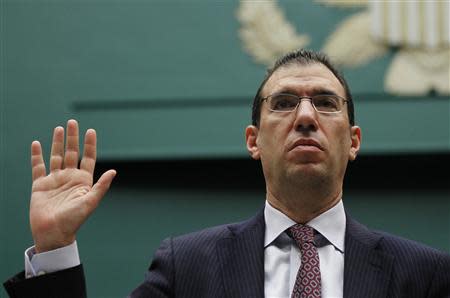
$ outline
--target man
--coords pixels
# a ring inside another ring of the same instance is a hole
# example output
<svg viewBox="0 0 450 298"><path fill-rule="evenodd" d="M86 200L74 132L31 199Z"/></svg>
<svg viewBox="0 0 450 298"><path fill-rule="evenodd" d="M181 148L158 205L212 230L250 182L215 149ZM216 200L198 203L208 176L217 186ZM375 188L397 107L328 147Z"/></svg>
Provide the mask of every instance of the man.
<svg viewBox="0 0 450 298"><path fill-rule="evenodd" d="M322 54L304 50L288 54L280 59L268 73L258 91L253 104L252 124L245 131L247 148L252 158L261 160L267 191L265 208L254 217L245 222L206 229L199 232L165 240L157 251L143 283L131 293L130 297L435 297L450 297L450 255L419 244L383 233L372 232L346 215L342 200L342 186L347 163L355 159L360 148L361 130L354 122L353 101L345 80ZM83 157L78 169L78 123L71 119L67 125L66 149L64 153L64 128L55 127L50 162L50 174L46 174L40 144L34 141L31 148L33 181L30 214L31 228L35 246L27 251L26 270L5 283L10 297L86 297L82 267L79 263L75 239L77 230L97 206L115 176L115 170L106 171L95 185L92 180L96 156L96 132L91 129L86 132Z"/></svg>

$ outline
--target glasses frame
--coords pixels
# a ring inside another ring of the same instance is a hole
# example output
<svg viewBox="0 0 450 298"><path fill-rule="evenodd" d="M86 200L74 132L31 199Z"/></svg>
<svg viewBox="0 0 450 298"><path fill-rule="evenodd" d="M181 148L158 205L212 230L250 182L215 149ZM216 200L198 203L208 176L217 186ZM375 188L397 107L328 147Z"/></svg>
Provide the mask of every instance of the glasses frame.
<svg viewBox="0 0 450 298"><path fill-rule="evenodd" d="M273 112L278 113L290 113L296 111L302 101L307 100L310 102L316 112L323 114L335 114L342 113L344 104L348 102L349 100L337 95L333 94L317 94L310 97L308 96L298 96L290 93L286 93L280 92L282 93L275 93L262 98L262 102L263 101L269 102L267 100L271 97L279 95L286 95L294 97L298 99L298 102L294 109L287 111L274 110L269 107L271 106L267 106L267 109ZM323 111L319 111L315 105L313 103L313 98L318 96L331 96L336 97L342 100L343 102L342 109L338 111L329 111L331 112Z"/></svg>

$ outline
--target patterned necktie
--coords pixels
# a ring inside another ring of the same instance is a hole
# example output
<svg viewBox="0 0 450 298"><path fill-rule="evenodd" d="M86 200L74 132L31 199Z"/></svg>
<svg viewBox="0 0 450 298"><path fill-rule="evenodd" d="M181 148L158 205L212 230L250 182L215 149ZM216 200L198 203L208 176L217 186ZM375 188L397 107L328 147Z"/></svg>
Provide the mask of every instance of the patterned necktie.
<svg viewBox="0 0 450 298"><path fill-rule="evenodd" d="M298 271L291 298L321 298L321 281L318 251L314 244L314 229L308 226L297 224L288 229L292 237L296 242L300 249L301 253L301 265Z"/></svg>

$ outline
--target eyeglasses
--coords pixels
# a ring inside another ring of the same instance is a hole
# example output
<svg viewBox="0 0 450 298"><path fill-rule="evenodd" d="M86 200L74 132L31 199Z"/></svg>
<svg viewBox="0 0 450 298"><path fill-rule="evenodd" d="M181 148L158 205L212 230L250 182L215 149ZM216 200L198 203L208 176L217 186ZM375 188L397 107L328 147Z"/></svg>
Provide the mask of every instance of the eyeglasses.
<svg viewBox="0 0 450 298"><path fill-rule="evenodd" d="M344 105L348 100L336 95L328 94L321 94L315 95L311 97L302 96L298 96L291 94L281 93L269 95L261 100L267 101L269 110L275 112L291 112L297 109L297 108L304 99L310 101L315 110L319 113L329 114L340 113L342 110Z"/></svg>

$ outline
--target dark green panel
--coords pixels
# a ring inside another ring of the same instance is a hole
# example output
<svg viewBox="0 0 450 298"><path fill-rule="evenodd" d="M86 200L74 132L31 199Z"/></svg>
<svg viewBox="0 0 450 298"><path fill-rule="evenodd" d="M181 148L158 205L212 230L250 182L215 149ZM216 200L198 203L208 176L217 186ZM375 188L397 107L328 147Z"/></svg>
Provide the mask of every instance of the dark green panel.
<svg viewBox="0 0 450 298"><path fill-rule="evenodd" d="M8 39L7 50L7 64L9 68L9 76L24 75L28 84L38 80L32 87L50 89L60 93L60 100L111 98L154 98L191 95L224 96L240 94L251 86L245 78L247 72L253 76L261 74L262 67L251 64L240 48L237 33L237 24L234 18L236 2L231 1L211 3L204 1L105 1L18 1L8 3L6 34Z"/></svg>
<svg viewBox="0 0 450 298"><path fill-rule="evenodd" d="M450 102L448 97L397 97L385 95L376 95L356 94L355 104L357 123L362 129L362 153L381 154L425 152L450 152Z"/></svg>

